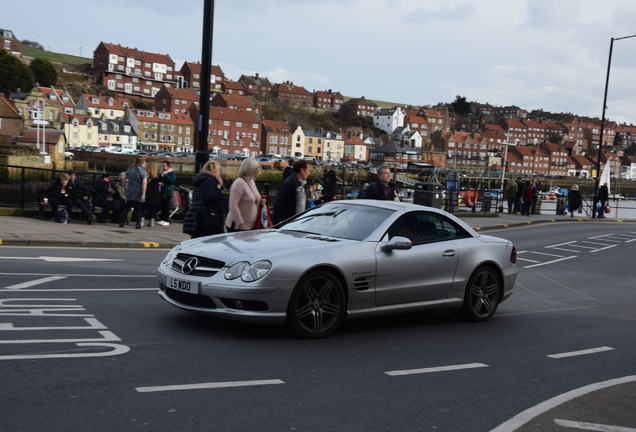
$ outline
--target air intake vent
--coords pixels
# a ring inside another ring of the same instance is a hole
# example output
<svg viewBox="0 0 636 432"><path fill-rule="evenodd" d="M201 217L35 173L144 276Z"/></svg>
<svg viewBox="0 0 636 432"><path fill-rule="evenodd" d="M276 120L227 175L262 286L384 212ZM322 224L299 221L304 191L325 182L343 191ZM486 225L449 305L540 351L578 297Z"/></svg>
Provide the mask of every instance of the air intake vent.
<svg viewBox="0 0 636 432"><path fill-rule="evenodd" d="M369 289L370 285L370 281L369 278L363 277L359 278L354 279L354 289L357 290L361 291Z"/></svg>

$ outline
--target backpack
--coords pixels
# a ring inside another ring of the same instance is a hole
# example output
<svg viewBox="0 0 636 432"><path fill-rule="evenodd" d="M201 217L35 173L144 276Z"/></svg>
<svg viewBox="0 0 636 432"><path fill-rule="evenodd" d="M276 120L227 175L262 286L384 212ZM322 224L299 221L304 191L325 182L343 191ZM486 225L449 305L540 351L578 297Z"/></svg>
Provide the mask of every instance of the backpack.
<svg viewBox="0 0 636 432"><path fill-rule="evenodd" d="M56 222L65 224L68 223L69 217L68 212L66 208L62 208L58 209L55 215L55 220Z"/></svg>

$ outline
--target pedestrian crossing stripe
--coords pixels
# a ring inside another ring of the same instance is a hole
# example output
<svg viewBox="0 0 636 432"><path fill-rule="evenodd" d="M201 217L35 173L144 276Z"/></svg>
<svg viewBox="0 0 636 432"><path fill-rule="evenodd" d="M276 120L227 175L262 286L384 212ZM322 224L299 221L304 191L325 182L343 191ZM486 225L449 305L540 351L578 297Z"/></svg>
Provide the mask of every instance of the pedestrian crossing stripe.
<svg viewBox="0 0 636 432"><path fill-rule="evenodd" d="M161 245L160 244L155 242L145 242L141 241L143 242L139 242L144 245L143 246L144 248L148 248L152 247L157 248Z"/></svg>

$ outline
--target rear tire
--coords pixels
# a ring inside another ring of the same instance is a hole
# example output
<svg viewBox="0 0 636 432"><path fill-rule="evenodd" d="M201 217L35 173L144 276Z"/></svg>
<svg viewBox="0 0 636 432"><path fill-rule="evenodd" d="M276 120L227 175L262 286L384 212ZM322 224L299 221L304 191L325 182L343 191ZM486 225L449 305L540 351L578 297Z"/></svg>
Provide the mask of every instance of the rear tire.
<svg viewBox="0 0 636 432"><path fill-rule="evenodd" d="M469 280L466 289L464 300L461 311L462 316L470 321L481 322L486 321L492 317L496 310L501 300L502 288L502 283L496 271L490 267L486 266L482 266L477 268Z"/></svg>
<svg viewBox="0 0 636 432"><path fill-rule="evenodd" d="M296 335L303 338L324 338L335 332L346 314L346 297L342 285L336 276L327 271L314 271L303 277L294 290L290 299L287 311L287 324L292 332Z"/></svg>

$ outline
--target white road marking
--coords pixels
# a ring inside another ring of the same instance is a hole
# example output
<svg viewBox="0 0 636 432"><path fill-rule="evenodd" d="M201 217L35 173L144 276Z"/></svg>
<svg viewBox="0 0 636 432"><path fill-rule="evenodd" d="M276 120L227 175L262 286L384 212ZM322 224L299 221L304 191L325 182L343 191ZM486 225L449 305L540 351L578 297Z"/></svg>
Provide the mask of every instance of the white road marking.
<svg viewBox="0 0 636 432"><path fill-rule="evenodd" d="M72 289L74 288L66 289L21 289L20 292L84 292L89 292L93 291L97 292L116 291L156 291L160 288L155 288L82 288ZM12 290L0 289L0 292L16 292Z"/></svg>
<svg viewBox="0 0 636 432"><path fill-rule="evenodd" d="M441 372L476 368L489 367L488 365L481 363L472 363L468 364L463 364L446 366L427 368L404 370L388 371L384 373L390 376L398 376L429 373Z"/></svg>
<svg viewBox="0 0 636 432"><path fill-rule="evenodd" d="M73 274L51 273L20 273L4 272L0 272L0 275L19 276L54 276L77 277L103 277L107 278L116 277L144 278L156 278L156 275L139 275L103 274Z"/></svg>
<svg viewBox="0 0 636 432"><path fill-rule="evenodd" d="M611 245L605 247L590 251L591 253L595 253L596 252L605 250L616 246L615 244Z"/></svg>
<svg viewBox="0 0 636 432"><path fill-rule="evenodd" d="M628 234L624 234L619 233L615 234L612 234L611 237L614 237L620 239L633 239L634 237L635 236Z"/></svg>
<svg viewBox="0 0 636 432"><path fill-rule="evenodd" d="M550 247L546 246L546 248L559 250L562 251L578 253L582 252L580 251L582 250L565 249L567 248L557 247Z"/></svg>
<svg viewBox="0 0 636 432"><path fill-rule="evenodd" d="M576 240L573 241L565 242L557 244L545 246L546 248L550 248L558 246L568 245L576 242Z"/></svg>
<svg viewBox="0 0 636 432"><path fill-rule="evenodd" d="M12 257L0 256L0 259L15 260L42 260L48 262L93 262L97 261L101 262L106 261L123 261L123 259L94 258L57 257L50 256L28 257Z"/></svg>
<svg viewBox="0 0 636 432"><path fill-rule="evenodd" d="M46 327L15 327L13 323L0 323L0 331L31 331L54 330L107 330L107 327L105 326L95 318L83 318L90 326L68 326Z"/></svg>
<svg viewBox="0 0 636 432"><path fill-rule="evenodd" d="M167 391L190 390L205 389L228 388L233 387L256 386L281 384L285 384L283 380L277 379L272 379L268 380L237 381L231 382L213 382L193 384L160 386L140 387L134 388L138 392L152 392Z"/></svg>
<svg viewBox="0 0 636 432"><path fill-rule="evenodd" d="M548 256L556 257L559 258L564 256L562 255L552 254L543 252L529 251L528 252L528 253L532 253L537 254Z"/></svg>
<svg viewBox="0 0 636 432"><path fill-rule="evenodd" d="M511 316L531 314L557 312L573 310L586 309L594 309L590 306L575 306L573 307L548 309L532 311L519 312L503 313L497 313L497 317L506 316Z"/></svg>
<svg viewBox="0 0 636 432"><path fill-rule="evenodd" d="M617 426L601 424L582 422L573 421L561 419L554 419L554 423L562 427L591 431L606 432L636 432L635 428Z"/></svg>
<svg viewBox="0 0 636 432"><path fill-rule="evenodd" d="M576 356L585 355L614 350L614 348L606 346L599 347L583 350L568 352L556 354L546 355L550 358L557 359L571 357Z"/></svg>
<svg viewBox="0 0 636 432"><path fill-rule="evenodd" d="M606 237L608 235L599 235L601 236L589 237L587 238L589 239L593 239L598 240L611 242L616 243L620 243L623 241L617 240L613 240L608 238L608 239L602 237Z"/></svg>
<svg viewBox="0 0 636 432"><path fill-rule="evenodd" d="M530 408L518 414L490 431L491 432L513 432L538 416L556 407L586 394L599 390L617 385L636 381L636 375L633 375L624 377L596 383L579 388L552 398Z"/></svg>
<svg viewBox="0 0 636 432"><path fill-rule="evenodd" d="M629 243L635 241L636 241L636 238L630 240L628 240L624 243Z"/></svg>
<svg viewBox="0 0 636 432"><path fill-rule="evenodd" d="M67 279L63 276L50 276L48 277L42 278L22 283L6 286L5 289L14 290L25 288L50 282L58 280Z"/></svg>
<svg viewBox="0 0 636 432"><path fill-rule="evenodd" d="M125 345L109 343L78 343L75 345L82 347L100 347L111 348L111 351L99 352L71 353L49 354L10 355L6 355L0 356L0 360L26 360L39 359L62 358L76 358L99 357L111 356L124 354L130 351L130 347Z"/></svg>
<svg viewBox="0 0 636 432"><path fill-rule="evenodd" d="M528 265L530 266L524 266L524 268L530 268L537 267L554 263L570 259L577 258L577 256L567 256L569 257L565 257L538 264Z"/></svg>
<svg viewBox="0 0 636 432"><path fill-rule="evenodd" d="M110 331L106 330L97 332L103 337L101 338L93 338L71 339L36 339L14 340L0 340L0 344L19 344L42 343L74 343L97 342L117 342L122 340L120 338Z"/></svg>
<svg viewBox="0 0 636 432"><path fill-rule="evenodd" d="M588 249L595 249L595 247L586 246L577 244L571 244L568 246L575 247L576 247Z"/></svg>
<svg viewBox="0 0 636 432"><path fill-rule="evenodd" d="M605 246L609 244L606 242L592 242L585 240L584 240L580 242L582 243L593 244L599 246Z"/></svg>
<svg viewBox="0 0 636 432"><path fill-rule="evenodd" d="M517 260L521 260L526 261L533 263L540 263L540 261L532 260L524 258L518 257L517 256Z"/></svg>

